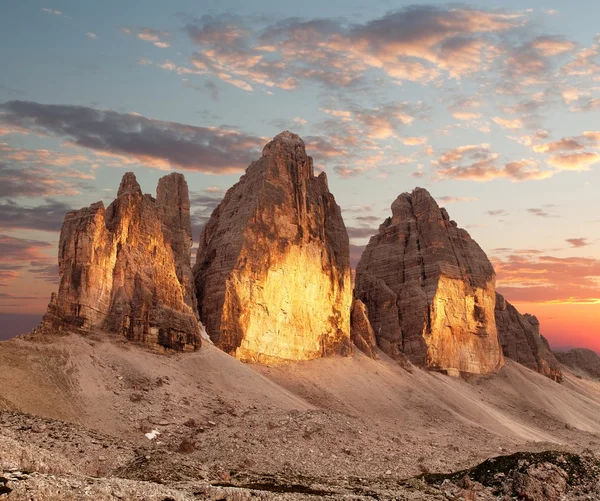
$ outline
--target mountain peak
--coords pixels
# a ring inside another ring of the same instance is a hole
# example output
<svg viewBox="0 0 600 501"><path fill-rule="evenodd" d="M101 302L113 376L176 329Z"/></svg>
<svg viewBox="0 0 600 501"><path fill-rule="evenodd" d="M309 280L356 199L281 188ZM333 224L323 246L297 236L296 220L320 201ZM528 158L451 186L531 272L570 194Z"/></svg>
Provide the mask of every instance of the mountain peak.
<svg viewBox="0 0 600 501"><path fill-rule="evenodd" d="M300 149L300 153L306 156L305 144L299 135L286 130L274 137L263 149L262 156L275 155L283 151L291 151L296 152Z"/></svg>
<svg viewBox="0 0 600 501"><path fill-rule="evenodd" d="M122 178L118 192L117 196L119 197L126 194L142 194L141 188L133 172L126 172Z"/></svg>

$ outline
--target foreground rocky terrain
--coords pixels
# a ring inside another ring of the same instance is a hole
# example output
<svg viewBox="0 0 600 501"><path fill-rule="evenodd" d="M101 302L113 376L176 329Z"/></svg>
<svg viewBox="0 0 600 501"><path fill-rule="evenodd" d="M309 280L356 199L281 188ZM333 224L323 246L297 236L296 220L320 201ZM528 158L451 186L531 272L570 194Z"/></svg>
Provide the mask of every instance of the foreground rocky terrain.
<svg viewBox="0 0 600 501"><path fill-rule="evenodd" d="M0 343L0 376L4 382L0 394L0 494L8 499L304 499L327 496L356 499L449 499L468 488L463 499L495 499L496 485L471 474L472 486L453 477L444 482L421 474L446 474L469 469L491 457L549 451L582 455L593 476L594 454L600 453L600 384L566 373L562 385L511 361L497 374L454 379L406 364L404 369L378 349L376 361L358 352L352 357L336 357L271 366L242 364L206 342L201 351L186 354L160 355L112 336L87 337L72 335L22 338ZM520 474L531 465L531 477L539 480L541 474L564 475L545 463L558 464L558 455L552 461L531 459L527 466L518 466ZM512 479L516 466L510 463L505 474Z"/></svg>

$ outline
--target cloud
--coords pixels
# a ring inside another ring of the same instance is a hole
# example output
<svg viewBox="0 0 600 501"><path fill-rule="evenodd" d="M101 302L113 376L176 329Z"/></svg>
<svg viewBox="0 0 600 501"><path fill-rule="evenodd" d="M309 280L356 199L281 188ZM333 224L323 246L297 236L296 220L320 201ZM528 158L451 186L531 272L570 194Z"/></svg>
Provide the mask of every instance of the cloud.
<svg viewBox="0 0 600 501"><path fill-rule="evenodd" d="M363 83L367 72L382 72L396 81L407 80L419 82L429 82L444 74L455 79L484 70L498 53L495 47L501 34L522 25L522 13L507 13L466 8L448 8L425 6L412 6L392 12L364 23L352 24L334 19L308 19L290 18L281 20L261 29L252 29L234 15L205 16L186 25L184 29L199 49L192 57L194 65L199 69L230 83L236 82L241 89L245 83L248 89L257 84L285 89L294 89L303 81L309 80L326 86L339 88L356 87Z"/></svg>
<svg viewBox="0 0 600 501"><path fill-rule="evenodd" d="M44 260L45 258L41 253L42 249L52 248L52 244L48 242L14 237L4 234L0 234L0 263L18 264L25 262Z"/></svg>
<svg viewBox="0 0 600 501"><path fill-rule="evenodd" d="M447 196L443 196L437 198L439 201L445 204L455 203L460 202L469 202L476 201L480 200L478 198L470 197L463 197Z"/></svg>
<svg viewBox="0 0 600 501"><path fill-rule="evenodd" d="M547 218L548 217L559 217L551 213L546 209L538 208L529 208L528 207L527 212L535 216Z"/></svg>
<svg viewBox="0 0 600 501"><path fill-rule="evenodd" d="M369 238L377 233L377 229L368 227L347 227L348 235L350 239L358 239Z"/></svg>
<svg viewBox="0 0 600 501"><path fill-rule="evenodd" d="M478 112L460 111L456 111L452 113L453 117L458 120L465 120L465 121L478 119L482 117L482 114Z"/></svg>
<svg viewBox="0 0 600 501"><path fill-rule="evenodd" d="M598 283L600 276L600 261L593 258L570 257L562 258L546 255L531 256L511 254L503 259L494 259L493 263L497 274L497 282L498 290L512 302L539 302L561 304L579 303L583 304L600 302Z"/></svg>
<svg viewBox="0 0 600 501"><path fill-rule="evenodd" d="M403 137L402 141L404 145L412 146L416 146L425 144L427 142L427 138L425 137Z"/></svg>
<svg viewBox="0 0 600 501"><path fill-rule="evenodd" d="M572 238L564 240L568 243L573 247L575 248L579 248L587 246L591 244L586 238Z"/></svg>
<svg viewBox="0 0 600 501"><path fill-rule="evenodd" d="M355 270L358 263L366 246L364 245L358 245L350 244L350 265L352 270Z"/></svg>
<svg viewBox="0 0 600 501"><path fill-rule="evenodd" d="M155 46L161 48L166 48L170 46L170 43L166 40L171 36L169 32L163 31L148 27L125 27L121 28L121 32L130 35L135 35L139 39L151 43Z"/></svg>
<svg viewBox="0 0 600 501"><path fill-rule="evenodd" d="M49 199L42 205L32 207L22 206L11 200L4 202L0 202L0 228L4 230L9 229L27 229L56 232L60 230L66 213L71 210L70 206L63 202Z"/></svg>
<svg viewBox="0 0 600 501"><path fill-rule="evenodd" d="M584 134L584 139L589 142L593 145L596 146L596 145L600 145L600 131L585 131Z"/></svg>
<svg viewBox="0 0 600 501"><path fill-rule="evenodd" d="M496 210L488 210L487 213L488 215L496 217L499 216L504 217L508 215L508 211L507 213L504 209L498 209Z"/></svg>
<svg viewBox="0 0 600 501"><path fill-rule="evenodd" d="M209 188L200 193L190 193L190 203L193 210L191 215L192 225L192 232L195 241L200 234L200 233L204 225L208 220L213 211L219 204L223 198L225 191L218 188L215 187Z"/></svg>
<svg viewBox="0 0 600 501"><path fill-rule="evenodd" d="M139 115L72 105L46 105L33 102L10 101L0 105L0 120L9 125L15 125L39 133L60 138L74 145L92 150L99 156L116 157L130 163L138 162L149 167L166 169L172 167L217 174L240 172L259 154L264 141L260 138L228 129L209 127L200 127L147 118Z"/></svg>
<svg viewBox="0 0 600 501"><path fill-rule="evenodd" d="M578 141L572 138L565 138L558 141L533 146L533 151L540 153L550 153L558 151L564 151L585 149L584 145Z"/></svg>
<svg viewBox="0 0 600 501"><path fill-rule="evenodd" d="M48 8L41 8L41 11L51 15L62 16L63 14L63 12L61 11Z"/></svg>
<svg viewBox="0 0 600 501"><path fill-rule="evenodd" d="M86 36L92 39L96 39L98 38L96 33L92 32L88 32L87 31Z"/></svg>
<svg viewBox="0 0 600 501"><path fill-rule="evenodd" d="M54 259L50 259L44 253L56 245L49 242L14 237L4 234L0 234L0 287L6 287L13 286L15 282L21 278L23 272L27 271L47 282L53 283L57 283L58 275L58 267ZM30 297L11 295L13 294L0 293L0 299L35 299Z"/></svg>
<svg viewBox="0 0 600 501"><path fill-rule="evenodd" d="M593 152L584 152L580 153L566 154L552 156L548 159L548 163L560 170L583 171L589 170L591 165L600 162L600 154Z"/></svg>
<svg viewBox="0 0 600 501"><path fill-rule="evenodd" d="M531 42L531 47L533 48L545 56L555 56L575 50L576 46L574 42L565 39L561 37L551 36L539 36Z"/></svg>
<svg viewBox="0 0 600 501"><path fill-rule="evenodd" d="M78 171L71 169L51 169L24 163L4 163L0 160L0 198L65 196L78 194L81 190L88 187L84 180L89 178L77 176ZM69 179L74 177L75 181Z"/></svg>
<svg viewBox="0 0 600 501"><path fill-rule="evenodd" d="M46 282L58 285L59 283L59 268L57 264L53 264L48 260L44 260L40 261L33 261L29 263L29 272L38 278Z"/></svg>
<svg viewBox="0 0 600 501"><path fill-rule="evenodd" d="M499 117L493 117L492 120L497 124L506 129L515 130L523 128L523 123L521 119L506 119Z"/></svg>
<svg viewBox="0 0 600 501"><path fill-rule="evenodd" d="M498 154L491 152L489 144L484 143L477 145L465 145L447 151L439 157L437 161L432 162L436 168L435 177L442 179L456 179L480 181L486 181L504 178L514 181L537 180L551 177L554 172L540 169L536 161L529 159L523 159L508 163L503 166L498 166Z"/></svg>

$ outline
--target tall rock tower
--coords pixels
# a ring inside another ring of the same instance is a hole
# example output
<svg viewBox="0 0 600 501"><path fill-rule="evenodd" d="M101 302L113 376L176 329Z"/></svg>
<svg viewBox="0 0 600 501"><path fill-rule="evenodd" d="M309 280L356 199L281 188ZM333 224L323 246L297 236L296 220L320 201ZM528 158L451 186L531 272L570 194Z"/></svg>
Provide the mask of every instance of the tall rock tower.
<svg viewBox="0 0 600 501"><path fill-rule="evenodd" d="M183 175L174 173L159 180L157 199L143 194L133 173L126 173L122 179L117 197L106 209L101 202L67 214L61 232L59 246L59 266L60 282L58 294L54 295L42 322L41 331L77 331L82 333L100 331L121 335L131 340L143 343L157 349L168 348L183 351L198 349L201 342L198 322L194 312L195 302L190 263L191 241L190 208L187 184Z"/></svg>
<svg viewBox="0 0 600 501"><path fill-rule="evenodd" d="M503 367L504 359L497 332L494 312L495 302L495 275L492 265L482 250L467 232L451 221L445 209L441 209L426 190L418 188L411 193L401 194L392 204L392 216L384 221L377 234L371 238L357 266L356 273L355 296L366 305L370 322L374 330L379 347L393 357L403 353L415 364L456 374L462 372L480 374L493 372Z"/></svg>
<svg viewBox="0 0 600 501"><path fill-rule="evenodd" d="M352 302L351 272L349 262L349 242L339 206L329 191L325 172L315 178L312 158L306 155L304 142L296 135L286 131L280 134L265 146L261 158L250 165L238 183L230 189L205 226L201 235L194 273L199 316L212 340L225 351L244 361L268 362L282 360L306 360L334 354L347 354L351 352L350 333L350 310Z"/></svg>

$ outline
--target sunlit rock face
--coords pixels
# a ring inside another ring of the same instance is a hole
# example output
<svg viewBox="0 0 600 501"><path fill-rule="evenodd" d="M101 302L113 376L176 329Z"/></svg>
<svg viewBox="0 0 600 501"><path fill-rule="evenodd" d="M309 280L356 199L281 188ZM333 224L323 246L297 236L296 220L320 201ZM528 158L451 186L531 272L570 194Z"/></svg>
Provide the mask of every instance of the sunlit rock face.
<svg viewBox="0 0 600 501"><path fill-rule="evenodd" d="M495 314L498 332L504 355L509 358L558 382L562 381L562 374L559 363L550 349L548 342L540 333L540 325L538 320L535 316L526 314L522 315L502 295L497 294Z"/></svg>
<svg viewBox="0 0 600 501"><path fill-rule="evenodd" d="M351 273L349 263L349 241L340 210L329 190L325 173L315 177L312 158L306 155L304 142L295 134L284 131L265 146L261 158L250 165L238 183L229 190L202 231L194 272L199 315L210 337L220 348L244 361L269 362L284 360L307 360L329 355L350 353L350 310L352 299Z"/></svg>
<svg viewBox="0 0 600 501"><path fill-rule="evenodd" d="M370 324L367 312L366 307L362 301L355 299L352 304L351 317L351 340L356 347L371 358L376 359L376 341L375 334Z"/></svg>
<svg viewBox="0 0 600 501"><path fill-rule="evenodd" d="M364 302L380 348L394 358L404 354L415 364L456 374L462 372L480 374L494 372L503 366L504 360L497 334L494 312L495 302L495 273L487 256L467 232L451 221L445 209L441 209L426 190L417 187L413 192L400 195L392 205L392 216L384 221L377 234L371 238L357 266L356 273L355 296Z"/></svg>
<svg viewBox="0 0 600 501"><path fill-rule="evenodd" d="M107 208L100 202L83 209L66 214L59 241L59 266L60 282L58 294L54 295L41 327L46 331L74 330L82 332L106 331L157 348L167 348L185 351L197 349L201 343L198 322L194 313L195 298L190 265L191 231L187 182L181 174L172 174L160 179L156 198L143 194L133 173L127 173L123 178L115 201Z"/></svg>

